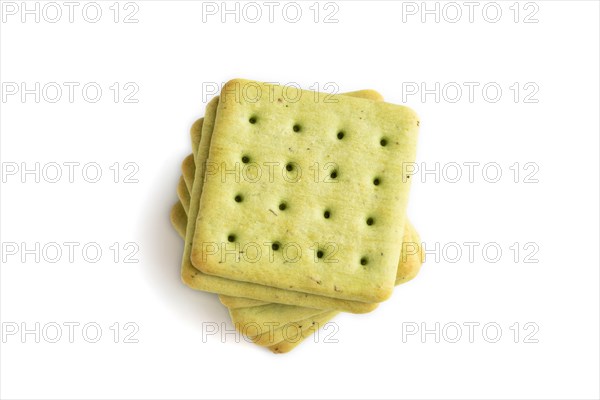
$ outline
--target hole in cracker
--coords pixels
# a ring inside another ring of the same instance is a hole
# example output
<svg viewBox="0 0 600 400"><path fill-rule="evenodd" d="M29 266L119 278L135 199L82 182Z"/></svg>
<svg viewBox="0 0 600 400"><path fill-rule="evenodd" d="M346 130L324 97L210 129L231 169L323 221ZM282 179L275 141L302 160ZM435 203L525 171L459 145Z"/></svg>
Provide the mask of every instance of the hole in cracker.
<svg viewBox="0 0 600 400"><path fill-rule="evenodd" d="M325 253L321 250L318 250L316 254L317 258L323 258L324 254Z"/></svg>
<svg viewBox="0 0 600 400"><path fill-rule="evenodd" d="M366 220L367 225L371 226L372 225L373 225L375 221L374 222L374 218L370 217Z"/></svg>
<svg viewBox="0 0 600 400"><path fill-rule="evenodd" d="M234 242L236 240L236 236L232 234L230 234L229 236L228 234L227 240L230 242Z"/></svg>
<svg viewBox="0 0 600 400"><path fill-rule="evenodd" d="M254 116L253 116L249 118L249 122L252 124L255 124L257 122L257 118Z"/></svg>
<svg viewBox="0 0 600 400"><path fill-rule="evenodd" d="M342 131L341 131L337 133L337 138L340 140L344 138L345 133Z"/></svg>
<svg viewBox="0 0 600 400"><path fill-rule="evenodd" d="M378 186L381 182L379 178L375 178L373 181L373 184L376 186Z"/></svg>
<svg viewBox="0 0 600 400"><path fill-rule="evenodd" d="M388 144L388 143L387 139L383 138L380 141L380 145L384 147Z"/></svg>
<svg viewBox="0 0 600 400"><path fill-rule="evenodd" d="M293 127L293 131L296 132L300 132L301 128L300 125L296 124Z"/></svg>
<svg viewBox="0 0 600 400"><path fill-rule="evenodd" d="M287 208L287 204L285 202L281 202L283 203L279 204L279 210L283 211Z"/></svg>
<svg viewBox="0 0 600 400"><path fill-rule="evenodd" d="M243 163L246 164L250 161L250 158L248 156L244 155L241 160L242 160Z"/></svg>
<svg viewBox="0 0 600 400"><path fill-rule="evenodd" d="M366 257L362 257L360 260L360 264L364 266L368 264L368 259Z"/></svg>
<svg viewBox="0 0 600 400"><path fill-rule="evenodd" d="M238 195L235 196L234 200L239 203L243 201L243 196L238 194Z"/></svg>
<svg viewBox="0 0 600 400"><path fill-rule="evenodd" d="M271 248L275 251L279 250L280 246L279 242L273 242Z"/></svg>
<svg viewBox="0 0 600 400"><path fill-rule="evenodd" d="M290 163L286 164L286 167L285 167L288 172L292 171L294 168L292 163Z"/></svg>
<svg viewBox="0 0 600 400"><path fill-rule="evenodd" d="M334 170L330 175L330 176L332 179L336 179L338 175L338 174L337 170Z"/></svg>
<svg viewBox="0 0 600 400"><path fill-rule="evenodd" d="M329 209L328 211L327 209L324 213L324 217L325 219L329 219L331 214L330 213Z"/></svg>

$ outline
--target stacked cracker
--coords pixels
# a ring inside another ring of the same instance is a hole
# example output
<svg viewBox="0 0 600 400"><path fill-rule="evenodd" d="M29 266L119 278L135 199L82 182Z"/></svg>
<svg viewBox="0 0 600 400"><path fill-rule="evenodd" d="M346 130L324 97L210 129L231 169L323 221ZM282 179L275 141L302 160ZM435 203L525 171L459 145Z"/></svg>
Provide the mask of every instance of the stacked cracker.
<svg viewBox="0 0 600 400"><path fill-rule="evenodd" d="M256 343L278 353L288 352L341 311L363 313L371 311L390 296L394 287L415 277L421 265L418 234L405 216L410 181L402 177L402 164L414 162L419 121L414 112L406 107L385 103L377 91L367 90L337 96L245 80L233 80L207 105L205 118L197 121L191 128L192 154L184 160L177 192L180 200L171 210L171 222L185 240L181 279L191 288L219 294L221 302L228 307L235 326Z"/></svg>

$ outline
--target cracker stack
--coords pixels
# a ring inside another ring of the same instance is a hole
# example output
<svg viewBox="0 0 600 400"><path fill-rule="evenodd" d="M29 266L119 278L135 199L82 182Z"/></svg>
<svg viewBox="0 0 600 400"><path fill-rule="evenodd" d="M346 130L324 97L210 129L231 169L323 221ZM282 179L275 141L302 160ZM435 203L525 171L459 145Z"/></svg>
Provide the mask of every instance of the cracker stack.
<svg viewBox="0 0 600 400"><path fill-rule="evenodd" d="M415 113L406 107L385 103L377 92L369 90L333 95L245 80L232 80L223 87L221 94L207 104L205 117L191 127L192 154L184 159L177 191L180 200L171 210L171 222L185 242L181 273L183 281L191 288L219 294L222 303L228 307L235 327L256 343L278 353L288 352L341 311L365 314L391 296L394 286L412 279L421 267L420 238L405 216L410 182L402 176L403 163L414 162L419 121Z"/></svg>

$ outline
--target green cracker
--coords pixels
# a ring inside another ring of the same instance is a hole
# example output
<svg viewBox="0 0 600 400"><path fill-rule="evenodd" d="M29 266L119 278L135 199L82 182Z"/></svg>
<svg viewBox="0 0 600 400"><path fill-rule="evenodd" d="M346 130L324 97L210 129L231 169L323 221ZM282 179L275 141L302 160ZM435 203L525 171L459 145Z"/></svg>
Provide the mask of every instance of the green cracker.
<svg viewBox="0 0 600 400"><path fill-rule="evenodd" d="M292 291L284 290L268 286L236 281L215 276L204 274L192 266L190 258L200 198L204 185L194 184L190 204L182 264L182 281L193 289L200 290L232 296L249 298L269 302L292 305L298 305L311 308L324 309L336 309L356 313L364 313L373 310L378 304L346 300L314 295ZM207 158L212 136L212 131L219 99L215 98L206 106L206 114L202 126L202 132L196 156L197 161ZM204 182L204 163L196 163L194 182Z"/></svg>
<svg viewBox="0 0 600 400"><path fill-rule="evenodd" d="M257 344L268 347L274 352L285 352L290 350L308 335L305 330L300 329L300 337L293 340L286 340L282 343L272 344L289 337L289 328L293 325L299 328L305 328L315 324L315 320L321 324L326 323L335 313L324 319L323 316L330 313L320 313L308 319L298 319L315 313L314 309L306 309L303 314L302 307L284 306L272 304L269 308L254 306L261 306L269 303L254 300L221 295L221 301L230 308L231 317L235 325L243 331L248 332L248 327L257 328L266 333L251 338ZM409 251L405 261L401 260L398 269L396 283L399 284L408 280L415 276L421 264L419 254ZM187 220L182 204L178 202L172 209L171 220L176 230L183 236L185 232L185 227ZM193 185L193 178L195 166L193 161L189 156L182 165L183 177L188 187ZM403 240L405 244L410 243L414 245L420 241L412 225L408 224L406 228ZM191 128L192 142L200 137L196 127L201 126L202 120L198 120ZM355 92L357 96L365 96L380 100L380 96L376 92L370 91ZM232 310L236 308L248 308L245 310ZM270 316L264 312L270 308ZM278 306L281 306L281 311L275 311ZM270 331L274 324L276 324L274 329ZM253 306L254 310L248 309Z"/></svg>
<svg viewBox="0 0 600 400"><path fill-rule="evenodd" d="M240 282L253 283L283 290L287 294L297 292L297 296L317 295L326 298L353 302L374 303L387 299L392 293L400 251L398 244L402 239L409 185L402 177L402 164L414 161L419 118L406 107L345 96L334 96L298 90L294 102L290 101L289 88L235 79L224 86L218 108L207 166L225 171L235 171L244 163L275 163L289 171L309 171L314 164L324 166L334 163L325 180L297 179L292 182L282 174L270 174L259 180L232 178L220 173L196 167L196 178L205 177L199 211L194 232L191 259L194 266L203 273ZM258 260L240 252L244 248L277 242L281 248L293 243L304 255L290 263L276 248ZM283 302L289 304L307 304L303 302ZM188 219L188 237L191 232Z"/></svg>
<svg viewBox="0 0 600 400"><path fill-rule="evenodd" d="M283 328L277 328L270 332L251 338L255 343L267 347L272 351L278 353L283 353L291 350L304 339L312 334L316 329L324 324L336 314L336 312L325 312L308 319L292 322L284 318L279 318L280 325L285 327L285 334ZM172 207L171 220L175 228L181 236L185 236L185 229L187 222L186 210L184 210L182 204L179 202ZM245 308L269 304L257 300L221 295L222 302L230 308ZM405 282L414 276L420 266L420 257L411 257L419 262L412 264L417 266L411 270L410 264L411 252L408 256L408 264L398 266L397 283ZM194 162L187 158L182 165L183 175L187 187L189 188L193 182ZM192 141L195 155L200 136L200 129L202 125L202 118L194 123L191 130ZM236 319L236 315L232 311L232 318L236 326L247 324L253 324L251 316L247 316L247 321L243 323L243 319ZM364 95L381 100L380 96L374 91L359 91L356 95ZM293 326L300 330L300 336L289 339L289 329ZM412 237L411 232L414 228L407 226L405 230L405 236L403 240L407 242ZM263 322L274 320L276 318L268 318ZM419 243L417 235L414 242ZM292 309L301 307L288 307ZM279 343L272 343L283 340ZM310 328L307 332L306 327Z"/></svg>

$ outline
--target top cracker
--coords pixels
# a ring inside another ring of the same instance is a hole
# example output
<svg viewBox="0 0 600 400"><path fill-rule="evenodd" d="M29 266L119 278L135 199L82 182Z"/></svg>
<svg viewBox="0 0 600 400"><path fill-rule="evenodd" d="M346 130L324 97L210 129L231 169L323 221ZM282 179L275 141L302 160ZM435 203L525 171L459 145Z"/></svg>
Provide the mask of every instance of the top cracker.
<svg viewBox="0 0 600 400"><path fill-rule="evenodd" d="M368 302L381 302L391 295L398 263L410 183L403 175L403 164L414 162L419 121L417 115L407 107L362 99L301 90L295 88L243 80L232 80L223 87L217 113L193 243L191 260L194 266L203 272L236 280L343 299Z"/></svg>

